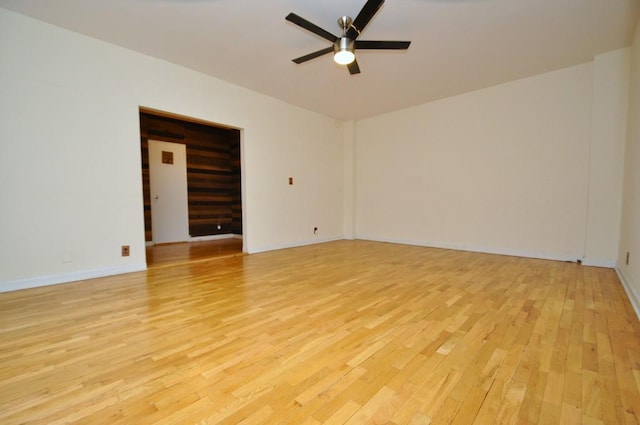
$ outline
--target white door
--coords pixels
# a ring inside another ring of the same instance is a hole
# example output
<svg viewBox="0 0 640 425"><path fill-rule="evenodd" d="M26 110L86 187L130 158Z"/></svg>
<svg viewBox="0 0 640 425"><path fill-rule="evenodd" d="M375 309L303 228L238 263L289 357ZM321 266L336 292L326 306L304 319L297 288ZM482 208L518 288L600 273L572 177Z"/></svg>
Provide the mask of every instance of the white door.
<svg viewBox="0 0 640 425"><path fill-rule="evenodd" d="M152 232L152 237L155 244L162 243L186 241L189 235L188 226L188 207L187 184L186 153L186 146L183 144L149 140L149 162Z"/></svg>

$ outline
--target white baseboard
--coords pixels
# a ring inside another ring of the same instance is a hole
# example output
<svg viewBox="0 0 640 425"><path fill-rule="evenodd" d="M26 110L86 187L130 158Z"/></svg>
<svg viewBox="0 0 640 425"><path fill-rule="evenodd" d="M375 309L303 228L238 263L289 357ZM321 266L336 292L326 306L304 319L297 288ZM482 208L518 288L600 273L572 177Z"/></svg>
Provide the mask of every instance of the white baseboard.
<svg viewBox="0 0 640 425"><path fill-rule="evenodd" d="M498 255L519 257L558 261L565 261L576 262L580 256L567 256L544 253L525 251L517 251L503 250L491 248L464 245L432 243L421 241L397 239L383 238L367 235L358 235L356 239L384 242L420 246L442 249L447 249Z"/></svg>
<svg viewBox="0 0 640 425"><path fill-rule="evenodd" d="M203 236L191 237L186 241L189 242L210 241L215 240L230 239L235 238L238 236L242 239L242 235L236 235L231 233L226 234L212 235Z"/></svg>
<svg viewBox="0 0 640 425"><path fill-rule="evenodd" d="M616 262L613 260L609 260L590 258L586 257L581 260L583 265L588 266L608 268L616 269Z"/></svg>
<svg viewBox="0 0 640 425"><path fill-rule="evenodd" d="M618 265L615 269L621 282L623 287L639 320L640 318L640 295L635 291L633 286L631 285L631 281L624 272Z"/></svg>
<svg viewBox="0 0 640 425"><path fill-rule="evenodd" d="M146 263L138 263L125 266L110 267L99 269L78 271L56 275L44 276L14 280L0 282L0 292L7 292L19 290L59 284L102 277L127 273L146 270Z"/></svg>

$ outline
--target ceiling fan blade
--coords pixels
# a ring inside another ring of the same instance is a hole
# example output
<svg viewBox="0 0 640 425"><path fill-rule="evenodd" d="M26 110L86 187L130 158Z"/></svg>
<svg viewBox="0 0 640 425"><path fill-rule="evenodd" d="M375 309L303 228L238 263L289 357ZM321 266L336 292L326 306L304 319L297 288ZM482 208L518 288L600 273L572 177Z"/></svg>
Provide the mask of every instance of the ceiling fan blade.
<svg viewBox="0 0 640 425"><path fill-rule="evenodd" d="M360 73L360 69L356 59L354 59L354 61L347 65L349 71L351 75L358 74Z"/></svg>
<svg viewBox="0 0 640 425"><path fill-rule="evenodd" d="M323 38L324 38L333 43L338 37L325 30L305 19L291 12L285 19Z"/></svg>
<svg viewBox="0 0 640 425"><path fill-rule="evenodd" d="M382 41L360 40L356 40L354 45L356 49L385 49L404 50L408 49L411 42L409 41Z"/></svg>
<svg viewBox="0 0 640 425"><path fill-rule="evenodd" d="M368 0L359 13L353 22L352 26L348 30L346 36L353 40L357 38L384 2L384 0Z"/></svg>
<svg viewBox="0 0 640 425"><path fill-rule="evenodd" d="M327 48L319 50L292 60L294 63L299 64L305 62L323 55L328 53L333 52L334 48L332 47L327 47Z"/></svg>

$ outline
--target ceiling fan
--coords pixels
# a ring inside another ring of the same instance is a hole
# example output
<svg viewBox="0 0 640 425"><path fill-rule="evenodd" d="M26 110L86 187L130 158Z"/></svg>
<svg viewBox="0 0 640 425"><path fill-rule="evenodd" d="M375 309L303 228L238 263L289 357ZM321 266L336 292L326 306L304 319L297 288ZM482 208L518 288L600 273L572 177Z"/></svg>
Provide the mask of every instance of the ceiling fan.
<svg viewBox="0 0 640 425"><path fill-rule="evenodd" d="M411 41L383 41L357 40L366 26L383 4L385 0L368 0L354 20L347 16L343 16L338 19L338 24L342 30L342 35L338 37L294 13L287 15L285 19L333 43L332 47L328 47L294 59L294 63L299 64L329 53L333 51L335 63L346 65L351 75L361 73L355 55L355 49L407 50Z"/></svg>

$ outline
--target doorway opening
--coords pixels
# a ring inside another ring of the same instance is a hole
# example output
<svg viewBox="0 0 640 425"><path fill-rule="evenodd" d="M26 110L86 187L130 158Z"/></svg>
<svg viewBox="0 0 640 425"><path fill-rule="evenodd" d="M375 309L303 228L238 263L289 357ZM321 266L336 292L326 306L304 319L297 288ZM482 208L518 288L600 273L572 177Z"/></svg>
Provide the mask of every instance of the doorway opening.
<svg viewBox="0 0 640 425"><path fill-rule="evenodd" d="M243 253L243 234L241 148L241 134L240 130L158 111L140 108L140 122L145 240L147 247L147 266L158 261L165 263L172 257L180 257L183 262L186 256L195 255L198 260ZM171 195L183 183L175 182L186 173L185 197ZM185 152L185 162L178 161L181 149ZM175 208L176 199L185 199L177 203L186 203ZM176 227L183 230L176 232L166 231ZM166 243L185 247L174 246L169 250ZM175 225L183 221L186 225ZM182 172L175 173L180 167Z"/></svg>

